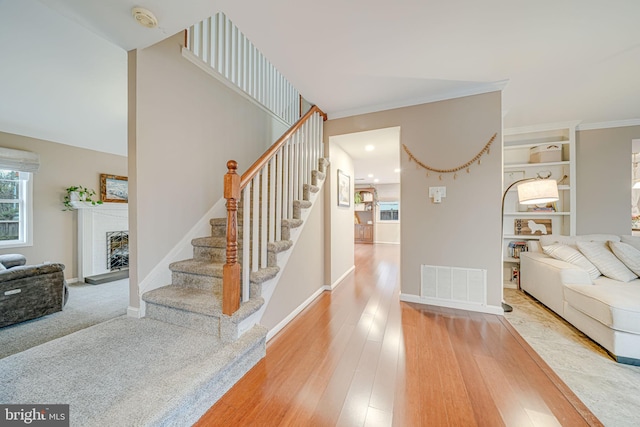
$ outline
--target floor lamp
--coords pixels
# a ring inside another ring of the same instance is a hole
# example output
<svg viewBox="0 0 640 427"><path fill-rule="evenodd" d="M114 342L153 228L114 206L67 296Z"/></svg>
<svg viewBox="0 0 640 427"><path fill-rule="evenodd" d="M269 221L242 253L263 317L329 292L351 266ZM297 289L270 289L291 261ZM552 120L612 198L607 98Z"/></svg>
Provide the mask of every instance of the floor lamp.
<svg viewBox="0 0 640 427"><path fill-rule="evenodd" d="M504 207L506 195L511 188L517 185L518 197L519 204L529 205L532 204L545 204L559 200L557 181L553 179L549 179L552 173L548 172L546 173L538 173L536 177L520 179L512 183L507 187L502 196L501 219L501 255L504 255ZM501 306L505 312L510 312L514 309L503 301Z"/></svg>

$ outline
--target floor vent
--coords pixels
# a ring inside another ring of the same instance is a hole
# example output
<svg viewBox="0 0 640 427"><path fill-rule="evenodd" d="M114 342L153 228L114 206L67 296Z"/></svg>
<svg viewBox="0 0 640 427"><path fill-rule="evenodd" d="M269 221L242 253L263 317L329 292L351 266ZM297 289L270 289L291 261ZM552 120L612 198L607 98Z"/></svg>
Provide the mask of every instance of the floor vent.
<svg viewBox="0 0 640 427"><path fill-rule="evenodd" d="M421 265L421 297L430 299L480 305L486 305L486 284L487 270L426 265Z"/></svg>

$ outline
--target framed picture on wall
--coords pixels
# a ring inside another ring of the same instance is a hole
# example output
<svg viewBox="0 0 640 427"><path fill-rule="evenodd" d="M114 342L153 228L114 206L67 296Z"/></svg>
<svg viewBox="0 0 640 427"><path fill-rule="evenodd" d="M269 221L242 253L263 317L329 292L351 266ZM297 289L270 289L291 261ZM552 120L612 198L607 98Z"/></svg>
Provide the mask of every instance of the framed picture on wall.
<svg viewBox="0 0 640 427"><path fill-rule="evenodd" d="M350 207L350 197L351 193L350 184L350 176L346 174L342 171L338 169L337 172L337 184L338 202L338 206L345 207Z"/></svg>
<svg viewBox="0 0 640 427"><path fill-rule="evenodd" d="M128 178L126 177L106 174L101 174L100 178L101 201L105 202L118 203L128 203Z"/></svg>

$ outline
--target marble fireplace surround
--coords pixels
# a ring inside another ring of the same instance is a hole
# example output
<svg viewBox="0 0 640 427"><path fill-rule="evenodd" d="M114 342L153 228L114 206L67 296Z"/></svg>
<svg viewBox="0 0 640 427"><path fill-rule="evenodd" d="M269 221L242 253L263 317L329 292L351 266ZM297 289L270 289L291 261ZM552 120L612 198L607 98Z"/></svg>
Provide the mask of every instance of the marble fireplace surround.
<svg viewBox="0 0 640 427"><path fill-rule="evenodd" d="M107 232L116 231L128 231L128 203L106 203L95 206L88 204L74 203L74 207L78 213L78 262L77 281L82 282L88 277L109 272L107 265Z"/></svg>

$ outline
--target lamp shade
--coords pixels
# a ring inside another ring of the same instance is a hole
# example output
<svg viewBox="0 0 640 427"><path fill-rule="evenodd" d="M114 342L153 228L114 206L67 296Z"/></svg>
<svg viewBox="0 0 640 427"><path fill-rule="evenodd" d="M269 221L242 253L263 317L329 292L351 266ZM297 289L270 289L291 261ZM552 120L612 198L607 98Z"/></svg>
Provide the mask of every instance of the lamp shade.
<svg viewBox="0 0 640 427"><path fill-rule="evenodd" d="M556 201L559 199L557 183L554 179L536 179L531 181L520 183L517 188L519 203L522 204L541 204Z"/></svg>

